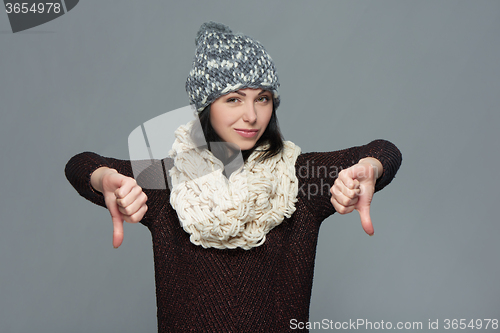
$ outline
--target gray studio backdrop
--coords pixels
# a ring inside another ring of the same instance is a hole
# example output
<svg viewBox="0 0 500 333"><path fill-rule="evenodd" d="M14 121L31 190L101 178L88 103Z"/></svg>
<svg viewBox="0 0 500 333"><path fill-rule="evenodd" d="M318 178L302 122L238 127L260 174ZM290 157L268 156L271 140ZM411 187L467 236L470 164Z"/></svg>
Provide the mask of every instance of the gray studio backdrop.
<svg viewBox="0 0 500 333"><path fill-rule="evenodd" d="M152 246L148 229L140 225L125 225L125 243L116 251L112 246L112 226L108 211L82 199L64 178L64 165L73 155L86 150L117 158L128 159L127 137L132 130L148 119L189 104L183 87L194 55L194 37L201 23L214 19L261 41L275 60L280 77L282 101L278 116L285 138L298 144L304 152L338 150L383 138L394 142L403 153L403 165L392 184L375 196L371 209L376 234L369 238L362 230L357 213L332 216L323 223L320 234L310 316L312 321L350 322L360 319L374 322L423 322L423 331L428 331L429 320L444 330L445 319L500 319L498 190L499 182L500 1L170 1L110 1L82 0L69 14L35 28L12 34L6 14L0 11L0 154L1 158L0 305L0 332L156 332L156 308Z"/></svg>

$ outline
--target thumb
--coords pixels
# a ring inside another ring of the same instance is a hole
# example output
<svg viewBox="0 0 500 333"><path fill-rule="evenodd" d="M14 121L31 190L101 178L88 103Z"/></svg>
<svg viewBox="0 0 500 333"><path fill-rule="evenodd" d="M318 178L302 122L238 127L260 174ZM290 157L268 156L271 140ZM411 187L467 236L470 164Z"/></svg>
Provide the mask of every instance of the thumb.
<svg viewBox="0 0 500 333"><path fill-rule="evenodd" d="M371 236L374 234L374 230L370 215L370 205L364 205L355 209L359 212L362 226L364 230L367 234Z"/></svg>
<svg viewBox="0 0 500 333"><path fill-rule="evenodd" d="M360 190L361 190L358 201L355 208L359 213L362 226L364 230L368 235L373 236L374 232L373 226L370 215L370 206L372 201L375 188L374 183L373 177L371 177L373 174L373 169L369 167L368 172L369 174L367 178L363 178L359 179L360 183Z"/></svg>
<svg viewBox="0 0 500 333"><path fill-rule="evenodd" d="M123 226L123 216L119 210L118 211L118 206L115 195L111 193L109 200L106 200L107 207L111 215L113 226L113 247L118 248L122 243L124 235Z"/></svg>
<svg viewBox="0 0 500 333"><path fill-rule="evenodd" d="M115 216L117 217L112 217L113 223L113 248L117 248L122 244L124 236L123 221L122 216L119 217Z"/></svg>

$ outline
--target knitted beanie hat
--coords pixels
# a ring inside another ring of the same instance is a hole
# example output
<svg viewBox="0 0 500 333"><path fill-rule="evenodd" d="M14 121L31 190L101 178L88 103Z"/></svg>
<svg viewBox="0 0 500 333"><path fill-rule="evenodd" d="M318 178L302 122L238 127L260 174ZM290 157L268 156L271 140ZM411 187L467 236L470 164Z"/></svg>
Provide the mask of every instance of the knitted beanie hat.
<svg viewBox="0 0 500 333"><path fill-rule="evenodd" d="M186 89L191 103L196 106L197 111L201 111L221 96L242 89L251 88L268 90L273 93L273 100L275 110L279 106L280 100L278 89L279 85L277 73L272 59L262 45L257 41L245 35L233 33L228 27L220 23L208 22L201 25L196 37L196 51L193 63L193 67L188 76L186 83Z"/></svg>

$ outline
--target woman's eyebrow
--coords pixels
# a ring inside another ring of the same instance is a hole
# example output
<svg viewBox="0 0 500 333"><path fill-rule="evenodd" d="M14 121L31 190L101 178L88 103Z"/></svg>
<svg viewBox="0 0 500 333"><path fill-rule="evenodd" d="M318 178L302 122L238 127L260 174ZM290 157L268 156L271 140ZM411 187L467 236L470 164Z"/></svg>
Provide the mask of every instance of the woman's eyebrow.
<svg viewBox="0 0 500 333"><path fill-rule="evenodd" d="M246 96L246 94L240 91L235 91L233 92L243 96ZM261 95L269 91L266 90L263 90L257 95Z"/></svg>

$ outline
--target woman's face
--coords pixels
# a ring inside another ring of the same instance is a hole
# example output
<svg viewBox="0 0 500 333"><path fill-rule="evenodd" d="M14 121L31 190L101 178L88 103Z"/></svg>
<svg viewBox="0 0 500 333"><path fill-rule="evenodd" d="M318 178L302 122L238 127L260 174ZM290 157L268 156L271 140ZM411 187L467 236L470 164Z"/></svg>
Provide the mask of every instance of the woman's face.
<svg viewBox="0 0 500 333"><path fill-rule="evenodd" d="M254 89L246 88L220 97L211 104L210 115L211 125L222 140L238 145L241 150L248 150L253 148L266 129L271 117L273 109L273 101L271 92L260 89Z"/></svg>

